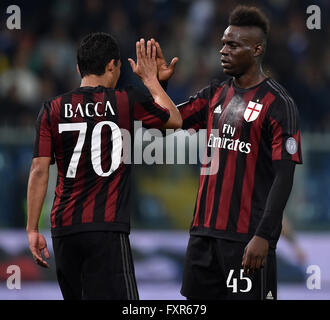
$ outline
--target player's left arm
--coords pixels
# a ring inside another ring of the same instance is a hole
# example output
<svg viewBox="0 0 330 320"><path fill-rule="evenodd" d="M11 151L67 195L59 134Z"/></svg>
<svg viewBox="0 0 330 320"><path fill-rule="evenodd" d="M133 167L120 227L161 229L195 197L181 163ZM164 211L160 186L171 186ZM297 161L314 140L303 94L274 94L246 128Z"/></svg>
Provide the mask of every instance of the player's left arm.
<svg viewBox="0 0 330 320"><path fill-rule="evenodd" d="M279 95L272 106L268 115L268 126L271 144L272 159L272 163L274 175L274 180L267 198L266 204L263 216L258 226L254 236L248 244L245 250L242 263L245 271L250 270L258 269L265 264L267 257L269 246L269 240L274 239L274 235L280 232L282 224L283 212L291 191L292 187L295 168L295 164L302 164L301 141L298 119L299 118L297 108L291 97L286 93L283 95Z"/></svg>
<svg viewBox="0 0 330 320"><path fill-rule="evenodd" d="M283 216L283 212L292 189L295 168L295 164L293 161L285 160L277 160L273 162L273 169L275 174L275 178L268 196L263 216L259 224L254 236L245 248L242 265L244 268L245 273L256 270L265 265L269 247L269 242L272 238L272 234L278 232L281 228Z"/></svg>
<svg viewBox="0 0 330 320"><path fill-rule="evenodd" d="M27 232L30 250L35 261L42 267L49 267L48 263L42 258L42 252L47 260L50 256L47 247L46 241L42 234L39 233L38 226L42 208L47 190L49 177L49 169L52 158L50 157L39 157L33 159L30 171L27 195L27 206L28 212L26 232Z"/></svg>

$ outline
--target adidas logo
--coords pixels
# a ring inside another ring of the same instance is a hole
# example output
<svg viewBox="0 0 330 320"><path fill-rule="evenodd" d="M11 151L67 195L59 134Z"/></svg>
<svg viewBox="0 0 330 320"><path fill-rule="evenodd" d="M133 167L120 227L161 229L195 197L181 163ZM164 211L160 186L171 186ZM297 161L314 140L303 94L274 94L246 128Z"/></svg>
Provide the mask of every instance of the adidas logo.
<svg viewBox="0 0 330 320"><path fill-rule="evenodd" d="M219 105L215 108L214 113L216 113L220 114L222 112L222 108L221 104Z"/></svg>
<svg viewBox="0 0 330 320"><path fill-rule="evenodd" d="M272 293L273 292L269 291L266 297L266 299L270 300L274 300L274 296L273 298Z"/></svg>

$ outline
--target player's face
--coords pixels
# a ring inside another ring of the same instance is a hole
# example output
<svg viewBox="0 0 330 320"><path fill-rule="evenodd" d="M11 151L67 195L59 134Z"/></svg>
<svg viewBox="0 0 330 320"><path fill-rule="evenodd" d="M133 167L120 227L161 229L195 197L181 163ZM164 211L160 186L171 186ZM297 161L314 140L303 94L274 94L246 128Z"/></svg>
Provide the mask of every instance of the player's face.
<svg viewBox="0 0 330 320"><path fill-rule="evenodd" d="M249 29L247 28L235 26L229 26L224 32L222 39L223 48L220 50L221 58L221 64L225 73L229 75L237 77L243 75L249 68L254 62L253 47L250 34L249 33Z"/></svg>

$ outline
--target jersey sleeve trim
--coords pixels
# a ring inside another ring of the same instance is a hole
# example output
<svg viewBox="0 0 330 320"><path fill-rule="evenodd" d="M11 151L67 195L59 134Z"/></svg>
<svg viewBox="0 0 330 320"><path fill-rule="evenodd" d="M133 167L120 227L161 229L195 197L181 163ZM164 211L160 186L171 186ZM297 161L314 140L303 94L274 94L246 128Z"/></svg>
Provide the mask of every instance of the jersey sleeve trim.
<svg viewBox="0 0 330 320"><path fill-rule="evenodd" d="M54 151L53 138L52 138L50 118L50 103L45 103L42 107L39 113L36 123L36 133L34 147L33 158L40 157L51 157L51 164L55 164Z"/></svg>

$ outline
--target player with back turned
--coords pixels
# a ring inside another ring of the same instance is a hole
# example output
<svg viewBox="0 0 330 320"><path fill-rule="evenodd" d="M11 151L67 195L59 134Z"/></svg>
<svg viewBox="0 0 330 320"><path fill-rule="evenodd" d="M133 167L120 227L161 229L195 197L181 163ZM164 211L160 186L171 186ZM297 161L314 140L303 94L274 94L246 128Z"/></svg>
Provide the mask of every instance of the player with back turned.
<svg viewBox="0 0 330 320"><path fill-rule="evenodd" d="M300 135L297 109L293 100L283 87L264 73L262 67L262 60L265 53L269 26L268 20L257 7L238 6L229 16L229 25L223 33L220 53L223 72L231 78L221 83L216 80L179 106L183 121L182 129L207 129L207 155L212 157L208 164L203 163L200 177L200 181L187 251L181 293L189 299L277 299L276 259L275 248L281 232L283 212L291 191L296 163L302 163ZM168 80L175 69L173 65L167 66L158 42L155 42L157 49L157 61L160 80Z"/></svg>
<svg viewBox="0 0 330 320"><path fill-rule="evenodd" d="M49 167L56 160L58 175L55 197L51 213L51 225L57 277L64 299L138 299L138 295L128 235L130 230L130 210L129 204L131 168L130 161L123 161L122 155L129 153L131 146L124 138L124 131L130 133L131 141L134 134L134 121L139 120L145 127L166 128L176 128L181 126L182 120L180 114L157 80L156 49L148 40L146 48L143 38L136 43L137 63L129 59L133 72L140 77L152 96L146 96L133 87L122 90L114 90L120 74L121 61L117 43L111 35L103 33L95 33L86 36L82 41L77 51L78 69L82 79L80 87L45 102L38 116L33 160L30 173L28 188L28 211L27 232L30 249L35 260L40 266L48 267L49 253L45 239L38 231L38 223L48 183Z"/></svg>

